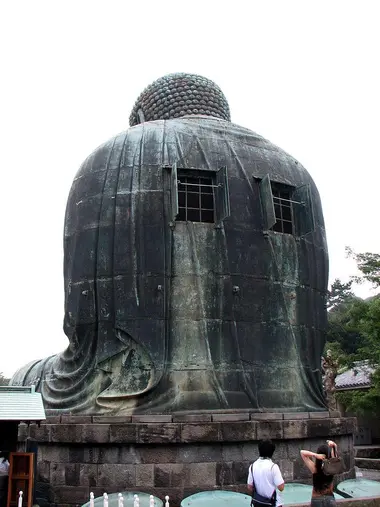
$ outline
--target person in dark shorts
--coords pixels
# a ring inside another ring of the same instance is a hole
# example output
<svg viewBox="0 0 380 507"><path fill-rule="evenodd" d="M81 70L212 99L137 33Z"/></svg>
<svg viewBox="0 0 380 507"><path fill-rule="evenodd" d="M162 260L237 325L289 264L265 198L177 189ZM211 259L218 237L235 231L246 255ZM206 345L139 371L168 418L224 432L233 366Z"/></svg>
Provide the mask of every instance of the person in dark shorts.
<svg viewBox="0 0 380 507"><path fill-rule="evenodd" d="M331 447L331 455L335 457L337 447L336 443L331 440L327 440L326 443L318 447L317 453L307 450L301 450L300 453L305 464L312 474L313 488L312 492L311 505L313 507L335 507L336 503L333 491L333 475L325 475L322 469L323 460L329 456L329 452Z"/></svg>

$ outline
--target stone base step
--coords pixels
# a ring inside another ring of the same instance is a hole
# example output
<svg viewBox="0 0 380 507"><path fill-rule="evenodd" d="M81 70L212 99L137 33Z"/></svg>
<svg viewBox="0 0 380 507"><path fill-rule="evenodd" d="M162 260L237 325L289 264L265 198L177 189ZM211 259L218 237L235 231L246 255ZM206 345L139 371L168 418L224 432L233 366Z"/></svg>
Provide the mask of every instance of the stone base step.
<svg viewBox="0 0 380 507"><path fill-rule="evenodd" d="M369 445L367 446L355 446L354 449L355 457L360 458L364 458L379 459L380 457L380 445Z"/></svg>
<svg viewBox="0 0 380 507"><path fill-rule="evenodd" d="M355 466L365 469L371 469L380 470L380 459L366 458L357 458L356 456L355 461Z"/></svg>

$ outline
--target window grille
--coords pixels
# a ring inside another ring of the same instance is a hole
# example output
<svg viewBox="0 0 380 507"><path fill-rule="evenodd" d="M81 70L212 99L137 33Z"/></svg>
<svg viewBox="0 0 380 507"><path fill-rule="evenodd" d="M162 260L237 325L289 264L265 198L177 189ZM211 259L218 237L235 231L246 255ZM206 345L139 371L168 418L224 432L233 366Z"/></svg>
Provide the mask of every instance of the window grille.
<svg viewBox="0 0 380 507"><path fill-rule="evenodd" d="M187 221L196 222L215 223L217 227L220 227L221 221L230 216L230 209L228 185L228 177L227 168L223 167L216 171L205 171L189 169L177 169L177 165L173 164L171 171L171 225L174 226L176 221Z"/></svg>
<svg viewBox="0 0 380 507"><path fill-rule="evenodd" d="M259 182L261 204L262 204L264 224L264 229L287 234L291 234L299 237L314 231L315 226L310 184L308 184L297 187L271 181L268 174Z"/></svg>
<svg viewBox="0 0 380 507"><path fill-rule="evenodd" d="M272 183L272 191L273 201L275 213L276 223L272 226L272 230L283 233L292 234L294 229L292 206L291 194L291 190L285 186L276 185Z"/></svg>
<svg viewBox="0 0 380 507"><path fill-rule="evenodd" d="M179 212L177 217L177 221L207 222L212 224L215 220L215 205L214 190L216 186L213 182L213 177L205 177L187 176L179 172L178 185L178 206Z"/></svg>

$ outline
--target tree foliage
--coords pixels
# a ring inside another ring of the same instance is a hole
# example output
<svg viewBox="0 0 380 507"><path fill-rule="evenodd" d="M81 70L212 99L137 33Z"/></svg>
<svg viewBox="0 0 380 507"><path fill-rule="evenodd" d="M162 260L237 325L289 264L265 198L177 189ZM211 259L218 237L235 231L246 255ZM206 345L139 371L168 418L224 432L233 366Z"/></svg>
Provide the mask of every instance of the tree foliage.
<svg viewBox="0 0 380 507"><path fill-rule="evenodd" d="M358 276L352 276L351 279L356 283L362 283L366 281L372 283L376 287L380 287L380 254L367 252L363 253L355 253L350 247L346 247L346 253L348 257L352 258L356 261L358 270L362 273Z"/></svg>
<svg viewBox="0 0 380 507"><path fill-rule="evenodd" d="M362 338L355 357L359 360L367 360L373 366L380 366L380 297L376 297L368 301L363 301L360 305L356 305L352 308L351 315L351 320L356 326L359 331Z"/></svg>
<svg viewBox="0 0 380 507"><path fill-rule="evenodd" d="M5 386L9 385L10 379L5 377L3 374L3 373L0 372L0 386Z"/></svg>
<svg viewBox="0 0 380 507"><path fill-rule="evenodd" d="M327 295L327 309L329 310L337 307L348 302L354 298L354 294L351 290L353 281L351 281L344 283L339 279L337 277L331 285L331 287Z"/></svg>
<svg viewBox="0 0 380 507"><path fill-rule="evenodd" d="M361 254L354 253L351 249L347 249L350 256L355 258L359 270L362 274L358 277L351 277L351 282L346 284L336 280L333 284L329 293L330 298L330 307L328 298L327 305L330 309L328 313L329 322L326 347L330 349L342 368L351 368L355 364L363 364L364 361L375 369L371 376L372 386L367 390L355 390L338 393L338 399L345 405L347 409L359 413L369 413L380 415L380 295L365 300L355 297L350 290L352 282L363 281L369 281L376 287L380 287L380 254L365 253Z"/></svg>
<svg viewBox="0 0 380 507"><path fill-rule="evenodd" d="M332 284L327 296L328 321L327 342L332 343L336 342L342 353L349 354L353 354L358 348L361 340L360 333L351 319L350 310L354 304L361 300L355 296L351 290L352 282L344 283L338 278Z"/></svg>

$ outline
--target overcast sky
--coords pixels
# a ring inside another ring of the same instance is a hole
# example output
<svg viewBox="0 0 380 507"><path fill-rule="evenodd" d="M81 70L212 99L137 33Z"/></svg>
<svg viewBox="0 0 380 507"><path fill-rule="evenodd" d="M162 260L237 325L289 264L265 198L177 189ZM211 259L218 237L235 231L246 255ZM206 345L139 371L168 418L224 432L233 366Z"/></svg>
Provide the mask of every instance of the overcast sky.
<svg viewBox="0 0 380 507"><path fill-rule="evenodd" d="M63 350L68 342L62 331L63 311L63 224L66 201L72 180L81 163L98 145L127 128L130 111L139 93L155 79L172 72L198 73L213 80L221 87L230 104L232 121L259 133L291 154L307 168L318 186L323 204L330 257L330 281L338 277L347 280L355 271L355 264L344 257L346 244L358 251L379 252L379 189L380 185L378 147L380 107L379 49L380 45L378 1L239 1L113 1L3 0L0 7L1 76L0 84L1 216L1 337L0 370L9 376L25 363ZM374 293L368 285L354 289L362 298Z"/></svg>

